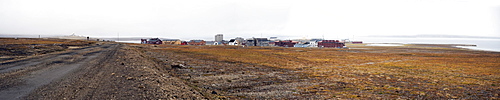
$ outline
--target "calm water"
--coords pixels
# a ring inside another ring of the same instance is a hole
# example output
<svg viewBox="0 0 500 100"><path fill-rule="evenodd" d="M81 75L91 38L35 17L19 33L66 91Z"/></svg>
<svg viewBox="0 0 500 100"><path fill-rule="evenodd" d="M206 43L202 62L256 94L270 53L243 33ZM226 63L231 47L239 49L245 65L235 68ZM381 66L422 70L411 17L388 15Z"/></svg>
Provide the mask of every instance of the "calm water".
<svg viewBox="0 0 500 100"><path fill-rule="evenodd" d="M117 42L130 43L141 43L141 41L139 40L137 41L117 41Z"/></svg>
<svg viewBox="0 0 500 100"><path fill-rule="evenodd" d="M417 43L434 44L469 44L478 45L475 47L464 47L467 48L480 50L495 51L499 51L500 53L500 39L494 39L474 38L404 38L384 37L372 37L374 38L366 37L358 37L360 38L350 39L353 40L359 40L364 42L365 43L398 43L413 44Z"/></svg>

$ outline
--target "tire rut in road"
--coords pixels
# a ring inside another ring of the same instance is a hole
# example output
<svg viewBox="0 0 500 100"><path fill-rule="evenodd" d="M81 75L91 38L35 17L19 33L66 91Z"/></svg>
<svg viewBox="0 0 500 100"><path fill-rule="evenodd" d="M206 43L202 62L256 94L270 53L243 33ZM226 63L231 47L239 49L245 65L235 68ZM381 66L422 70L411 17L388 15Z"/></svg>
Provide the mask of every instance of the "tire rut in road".
<svg viewBox="0 0 500 100"><path fill-rule="evenodd" d="M37 59L35 58L25 61L9 64L11 65L5 65L10 68L0 70L4 73L1 73L2 77L0 77L0 99L2 100L19 99L26 95L35 89L41 86L48 84L53 81L59 79L72 72L84 65L91 60L95 58L101 54L97 51L103 51L104 49L98 47L100 46L93 46L83 49L73 50L69 52L65 53L50 55L46 55L49 57L41 57Z"/></svg>
<svg viewBox="0 0 500 100"><path fill-rule="evenodd" d="M96 47L99 47L97 46L90 46L88 47L78 48L63 52L60 52L49 54L42 56L38 56L26 59L14 61L6 62L1 63L2 66L0 66L0 73L5 73L18 70L23 68L37 65L47 61L49 59L53 59L65 57L79 54L80 53L88 51L95 51ZM109 46L101 46L101 48L109 48ZM93 52L96 53L98 52ZM86 56L88 55L83 55Z"/></svg>
<svg viewBox="0 0 500 100"><path fill-rule="evenodd" d="M69 77L40 88L36 90L29 96L25 99L206 99L202 94L184 83L179 79L171 76L156 69L157 63L149 59L142 56L137 49L124 45L116 50L112 50L113 52L102 55L100 60L94 60L89 62L91 66L85 67Z"/></svg>

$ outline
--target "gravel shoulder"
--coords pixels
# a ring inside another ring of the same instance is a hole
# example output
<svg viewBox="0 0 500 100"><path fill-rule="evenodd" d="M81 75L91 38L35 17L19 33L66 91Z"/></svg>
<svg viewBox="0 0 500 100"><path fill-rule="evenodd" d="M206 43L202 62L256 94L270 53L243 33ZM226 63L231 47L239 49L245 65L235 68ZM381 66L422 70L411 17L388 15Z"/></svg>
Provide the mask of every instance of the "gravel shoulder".
<svg viewBox="0 0 500 100"><path fill-rule="evenodd" d="M98 57L99 58L89 62L85 67L68 77L62 80L38 89L31 94L25 99L204 99L205 97L200 93L184 84L178 79L167 74L164 74L155 68L156 63L142 57L136 49L121 44L120 46Z"/></svg>
<svg viewBox="0 0 500 100"><path fill-rule="evenodd" d="M96 45L63 52L59 52L17 61L2 64L0 72L0 100L25 99L205 99L205 96L188 85L184 84L182 80L164 73L157 68L157 63L145 57L136 49L123 44L109 43L108 44Z"/></svg>

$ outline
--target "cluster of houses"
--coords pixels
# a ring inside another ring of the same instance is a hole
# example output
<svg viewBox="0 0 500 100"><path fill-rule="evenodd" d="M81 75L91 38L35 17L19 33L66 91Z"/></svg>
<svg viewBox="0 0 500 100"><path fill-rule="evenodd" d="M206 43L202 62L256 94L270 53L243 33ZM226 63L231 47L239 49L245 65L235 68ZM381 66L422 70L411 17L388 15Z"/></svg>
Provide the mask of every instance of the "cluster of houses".
<svg viewBox="0 0 500 100"><path fill-rule="evenodd" d="M285 40L280 40L276 38L278 37L264 38L249 38L245 39L240 37L237 37L233 39L228 40L230 41L223 40L223 35L218 33L215 37L215 41L196 40L182 41L179 39L163 39L155 38L145 39L141 39L141 43L144 44L159 44L180 45L225 45L246 46L267 46L288 47L317 47L338 48L343 48L345 47L345 43L350 41L342 40L343 41L335 40L311 39L307 39ZM361 42L351 42L354 43L363 43Z"/></svg>

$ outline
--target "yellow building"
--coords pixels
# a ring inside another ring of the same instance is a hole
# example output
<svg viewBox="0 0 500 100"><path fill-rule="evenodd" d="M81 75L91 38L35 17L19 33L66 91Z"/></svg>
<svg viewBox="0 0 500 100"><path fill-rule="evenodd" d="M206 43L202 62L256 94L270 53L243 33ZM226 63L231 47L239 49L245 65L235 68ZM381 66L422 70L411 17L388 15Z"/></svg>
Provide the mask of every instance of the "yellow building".
<svg viewBox="0 0 500 100"><path fill-rule="evenodd" d="M162 44L170 44L173 45L171 44L176 45L180 45L181 44L181 40L179 39L165 39L161 41L164 43Z"/></svg>

